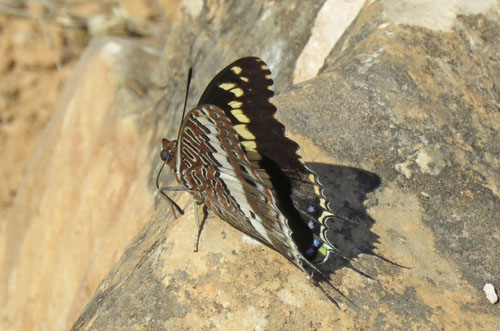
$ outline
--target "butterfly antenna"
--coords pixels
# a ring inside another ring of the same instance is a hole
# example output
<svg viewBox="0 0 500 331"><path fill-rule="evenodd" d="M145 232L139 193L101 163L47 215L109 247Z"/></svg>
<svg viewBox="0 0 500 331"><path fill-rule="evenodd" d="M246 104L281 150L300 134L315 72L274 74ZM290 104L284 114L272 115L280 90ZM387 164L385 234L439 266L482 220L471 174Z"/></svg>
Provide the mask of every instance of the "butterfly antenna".
<svg viewBox="0 0 500 331"><path fill-rule="evenodd" d="M176 217L175 210L176 210L182 215L184 214L183 210L164 192L160 189L159 184L159 179L162 171L167 161L164 158L164 161L158 173L156 180L156 186L158 190L167 200L169 202L175 217ZM189 68L187 81L187 85L185 99L182 116L181 119L181 124L183 121L186 109L188 96L189 92L189 89L192 77L192 68ZM178 142L181 134L182 123L179 128L177 139Z"/></svg>
<svg viewBox="0 0 500 331"><path fill-rule="evenodd" d="M182 123L184 118L187 104L189 92L190 85L192 77L192 71L193 71L192 67L190 67L188 73L187 83L185 99L182 116L181 119L181 123ZM182 124L179 128L178 136L177 137L177 141L179 141L180 136L181 132Z"/></svg>

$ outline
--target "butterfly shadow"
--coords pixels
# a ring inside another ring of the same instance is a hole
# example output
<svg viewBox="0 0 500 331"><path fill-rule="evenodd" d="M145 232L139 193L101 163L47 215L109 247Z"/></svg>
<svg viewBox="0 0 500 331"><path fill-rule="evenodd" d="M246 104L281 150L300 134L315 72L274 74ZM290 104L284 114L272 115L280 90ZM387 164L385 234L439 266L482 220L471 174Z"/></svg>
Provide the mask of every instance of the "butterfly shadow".
<svg viewBox="0 0 500 331"><path fill-rule="evenodd" d="M317 176L318 181L323 185L322 193L328 202L328 208L337 216L327 225L329 229L326 235L335 245L338 258L329 258L321 267L321 271L327 275L333 274L337 270L346 266L367 277L373 279L355 260L362 254L366 254L376 256L387 262L397 265L397 264L375 253L374 249L379 237L370 230L376 221L368 215L364 203L369 193L374 191L382 184L379 175L357 168L320 163L307 163L307 165Z"/></svg>

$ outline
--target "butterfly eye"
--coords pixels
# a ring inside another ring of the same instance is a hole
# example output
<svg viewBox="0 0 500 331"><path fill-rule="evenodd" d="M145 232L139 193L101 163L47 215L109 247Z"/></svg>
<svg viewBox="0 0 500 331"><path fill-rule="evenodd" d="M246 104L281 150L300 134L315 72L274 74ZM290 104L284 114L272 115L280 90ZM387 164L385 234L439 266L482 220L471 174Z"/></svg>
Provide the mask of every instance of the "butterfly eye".
<svg viewBox="0 0 500 331"><path fill-rule="evenodd" d="M162 160L163 161L168 162L170 158L170 151L168 150L162 149L164 150L161 150L160 156Z"/></svg>

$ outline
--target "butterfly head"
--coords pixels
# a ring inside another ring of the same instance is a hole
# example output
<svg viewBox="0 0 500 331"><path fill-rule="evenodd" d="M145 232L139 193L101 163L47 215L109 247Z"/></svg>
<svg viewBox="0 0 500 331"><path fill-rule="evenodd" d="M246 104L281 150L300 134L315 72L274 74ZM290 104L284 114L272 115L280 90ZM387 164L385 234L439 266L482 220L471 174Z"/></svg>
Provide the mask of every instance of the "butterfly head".
<svg viewBox="0 0 500 331"><path fill-rule="evenodd" d="M177 140L170 141L170 140L164 138L163 140L162 138L162 148L160 154L161 159L170 167L173 169L175 165L175 158L177 150Z"/></svg>

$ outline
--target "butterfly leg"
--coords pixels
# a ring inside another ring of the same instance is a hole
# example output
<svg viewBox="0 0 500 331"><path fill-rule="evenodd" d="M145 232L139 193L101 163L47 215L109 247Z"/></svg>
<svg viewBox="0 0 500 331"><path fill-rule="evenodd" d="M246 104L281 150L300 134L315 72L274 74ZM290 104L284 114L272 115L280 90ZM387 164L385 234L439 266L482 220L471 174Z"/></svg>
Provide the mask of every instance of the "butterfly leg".
<svg viewBox="0 0 500 331"><path fill-rule="evenodd" d="M197 252L198 250L200 236L204 226L206 220L208 216L207 209L206 205L203 203L194 202L194 207L195 219L197 226L197 234L195 239L194 248L194 252ZM198 212L198 208L201 204L202 205L202 209L203 215L201 222L199 220Z"/></svg>
<svg viewBox="0 0 500 331"><path fill-rule="evenodd" d="M187 188L183 186L167 187L159 187L157 182L157 186L158 192L159 192L166 198L170 205L170 207L175 219L176 217L177 219L176 208L182 216L184 214L183 210L169 197L166 195L164 191L185 191L188 189Z"/></svg>

